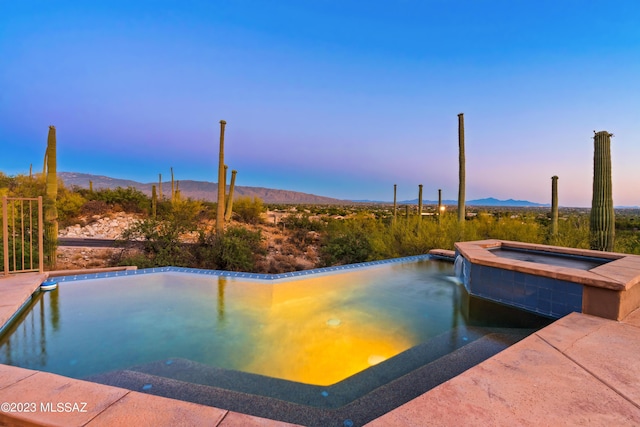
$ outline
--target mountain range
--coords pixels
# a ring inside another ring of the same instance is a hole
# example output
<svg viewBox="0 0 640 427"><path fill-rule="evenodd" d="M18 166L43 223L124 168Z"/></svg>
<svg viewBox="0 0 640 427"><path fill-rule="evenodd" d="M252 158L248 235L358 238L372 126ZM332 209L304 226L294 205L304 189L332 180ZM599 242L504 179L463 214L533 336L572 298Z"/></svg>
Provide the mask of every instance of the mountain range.
<svg viewBox="0 0 640 427"><path fill-rule="evenodd" d="M258 197L266 203L299 204L337 204L356 203L389 204L389 201L360 200L344 200L295 191L236 185L234 189L234 197ZM151 195L153 185L159 191L159 183L141 183L136 181L83 173L67 172L61 172L57 174L67 187L74 187L88 188L91 181L94 190L107 188L112 189L119 187L125 188L132 187L137 189L147 195ZM187 180L180 180L175 183L183 196L195 200L216 201L218 185L211 182ZM469 200L465 203L470 206L536 207L545 207L551 205L511 199L501 200L493 198L483 198L485 199ZM162 186L162 192L165 196L170 193L171 181L163 181ZM400 205L408 204L417 205L418 198L411 200L398 201ZM458 205L456 200L443 200L444 205ZM425 205L435 205L438 201L424 200Z"/></svg>
<svg viewBox="0 0 640 427"><path fill-rule="evenodd" d="M524 200L515 200L513 199L501 200L492 197L480 199L469 200L464 203L469 206L508 207L550 207L550 204L544 204L532 202ZM445 205L457 205L457 200L444 200L441 202ZM417 204L419 199L417 199L403 201L399 203L406 204ZM422 204L428 204L437 205L438 201L428 201L424 200Z"/></svg>
<svg viewBox="0 0 640 427"><path fill-rule="evenodd" d="M266 203L299 204L340 204L351 203L351 201L332 198L300 192L265 188L261 187L241 186L235 185L234 190L234 198L239 197L257 197ZM89 188L90 181L94 190L107 188L112 189L119 187L125 188L133 187L150 196L152 192L152 186L156 185L156 191L160 191L158 182L150 183L141 183L136 181L82 173L66 172L57 173L67 187L77 186L83 188ZM176 182L182 196L196 200L203 200L213 202L217 201L218 184L204 181L180 180ZM171 193L171 181L163 181L162 186L162 194L166 197Z"/></svg>

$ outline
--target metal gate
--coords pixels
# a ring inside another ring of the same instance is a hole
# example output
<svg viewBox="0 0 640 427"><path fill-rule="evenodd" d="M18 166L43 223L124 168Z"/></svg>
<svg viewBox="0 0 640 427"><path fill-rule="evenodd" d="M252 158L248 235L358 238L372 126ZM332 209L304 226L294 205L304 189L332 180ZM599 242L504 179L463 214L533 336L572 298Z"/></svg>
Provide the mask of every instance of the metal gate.
<svg viewBox="0 0 640 427"><path fill-rule="evenodd" d="M23 272L44 272L43 239L44 232L43 227L43 207L42 196L35 198L11 198L4 196L2 200L2 233L3 239L1 256L4 267L4 275Z"/></svg>

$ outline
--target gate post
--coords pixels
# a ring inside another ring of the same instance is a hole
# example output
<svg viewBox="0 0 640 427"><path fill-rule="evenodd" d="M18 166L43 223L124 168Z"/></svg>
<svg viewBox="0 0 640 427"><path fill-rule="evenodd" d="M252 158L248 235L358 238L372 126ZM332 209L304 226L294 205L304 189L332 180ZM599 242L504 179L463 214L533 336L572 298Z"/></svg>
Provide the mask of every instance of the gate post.
<svg viewBox="0 0 640 427"><path fill-rule="evenodd" d="M8 239L8 221L7 196L2 196L2 218L3 240L3 248L4 270L4 274L6 277L9 273L9 262Z"/></svg>
<svg viewBox="0 0 640 427"><path fill-rule="evenodd" d="M44 228L43 219L43 196L38 196L38 248L39 272L41 275L44 271L44 258L43 241L44 231L43 226Z"/></svg>

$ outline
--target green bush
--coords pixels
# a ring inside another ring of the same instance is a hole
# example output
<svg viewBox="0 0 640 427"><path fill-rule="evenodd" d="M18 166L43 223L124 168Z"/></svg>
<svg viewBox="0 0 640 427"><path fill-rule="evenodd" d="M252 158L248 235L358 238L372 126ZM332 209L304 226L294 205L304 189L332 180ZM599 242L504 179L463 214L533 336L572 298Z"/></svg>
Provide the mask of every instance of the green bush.
<svg viewBox="0 0 640 427"><path fill-rule="evenodd" d="M558 234L555 236L549 236L546 243L557 246L577 248L586 249L590 249L590 232L589 215L572 215L570 216L561 218L558 223Z"/></svg>
<svg viewBox="0 0 640 427"><path fill-rule="evenodd" d="M85 198L80 194L63 188L59 190L56 202L58 213L58 218L61 226L64 227L73 224L73 220L77 218L82 213L82 209L87 202Z"/></svg>
<svg viewBox="0 0 640 427"><path fill-rule="evenodd" d="M619 252L640 255L640 233L637 231L627 231L625 230L620 232L616 231L615 251Z"/></svg>
<svg viewBox="0 0 640 427"><path fill-rule="evenodd" d="M93 216L98 215L104 215L108 213L110 209L106 202L99 200L90 200L85 202L81 209L80 214L83 215Z"/></svg>
<svg viewBox="0 0 640 427"><path fill-rule="evenodd" d="M149 213L151 203L150 198L140 191L133 187L124 188L118 187L114 189L102 189L91 192L87 190L83 191L83 194L87 200L96 200L105 202L112 209L118 211L123 211L131 213Z"/></svg>
<svg viewBox="0 0 640 427"><path fill-rule="evenodd" d="M240 227L228 227L223 234L219 234L211 232L207 233L202 233L199 244L196 251L199 268L205 268L232 271L245 271L249 272L254 270L256 265L257 257L265 252L261 245L262 241L262 237L260 231L253 231Z"/></svg>
<svg viewBox="0 0 640 427"><path fill-rule="evenodd" d="M318 220L314 220L310 219L310 214L305 213L303 214L291 214L281 219L280 223L284 225L284 227L293 230L311 231L315 231L319 232L325 230L327 225L327 221Z"/></svg>
<svg viewBox="0 0 640 427"><path fill-rule="evenodd" d="M262 200L257 197L252 198L248 197L241 197L234 200L233 205L233 217L241 222L249 224L257 224L263 222L262 215L265 209Z"/></svg>
<svg viewBox="0 0 640 427"><path fill-rule="evenodd" d="M161 217L171 223L178 233L183 233L197 230L198 220L203 209L202 203L198 201L178 199L170 203L168 211L164 212Z"/></svg>
<svg viewBox="0 0 640 427"><path fill-rule="evenodd" d="M467 240L473 240L496 239L534 243L542 243L544 239L544 234L538 222L533 219L525 218L519 216L497 215L492 215L484 214L471 221L467 221L466 225L470 226L470 232L476 235Z"/></svg>
<svg viewBox="0 0 640 427"><path fill-rule="evenodd" d="M381 222L359 214L355 218L338 221L333 221L329 223L320 251L321 262L326 266L332 265L364 262L387 257L387 248L384 242L384 227Z"/></svg>
<svg viewBox="0 0 640 427"><path fill-rule="evenodd" d="M194 262L194 257L188 246L180 242L179 236L182 230L180 226L169 221L150 218L136 223L124 232L119 243L127 249L140 247L144 255L141 259L138 255L130 256L126 250L116 262L120 265L136 265L141 268L161 266L170 266L191 267Z"/></svg>
<svg viewBox="0 0 640 427"><path fill-rule="evenodd" d="M141 268L160 266L169 266L192 267L196 265L196 256L193 245L182 243L181 236L197 230L197 223L196 218L199 214L200 206L197 202L178 200L172 203L166 219L148 218L137 223L124 232L119 243L127 249L140 247L145 257L141 259L137 255L132 257L128 255L129 251L125 251L115 262L120 265L136 265Z"/></svg>

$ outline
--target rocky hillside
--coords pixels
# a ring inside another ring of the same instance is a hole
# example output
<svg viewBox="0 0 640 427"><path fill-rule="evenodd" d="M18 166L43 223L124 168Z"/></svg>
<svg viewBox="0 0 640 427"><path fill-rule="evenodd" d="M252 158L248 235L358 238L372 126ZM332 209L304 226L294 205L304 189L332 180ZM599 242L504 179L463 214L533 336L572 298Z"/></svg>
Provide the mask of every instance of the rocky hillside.
<svg viewBox="0 0 640 427"><path fill-rule="evenodd" d="M347 201L300 192L259 187L241 186L236 186L234 192L234 198L246 196L259 198L266 203L309 204L343 204ZM94 189L124 187L122 188L133 187L150 196L154 184L158 189L158 183L142 183L130 180L120 179L96 175L68 172L60 172L59 176L67 187L77 186L83 188L88 188L91 180ZM218 184L204 181L179 180L179 188L183 196L195 200L216 201ZM164 181L162 185L163 194L167 195L171 188L171 182Z"/></svg>
<svg viewBox="0 0 640 427"><path fill-rule="evenodd" d="M122 232L141 219L137 215L120 212L106 216L98 216L85 220L86 224L76 224L63 228L59 230L59 237L73 238L117 239L121 237Z"/></svg>
<svg viewBox="0 0 640 427"><path fill-rule="evenodd" d="M318 249L319 237L318 232L310 231L303 235L296 231L277 226L270 220L276 216L280 219L288 214L268 212L264 214L264 223L257 225L236 224L255 231L259 229L263 238L263 242L266 253L257 264L258 271L265 273L279 273L309 269L316 267L319 261ZM121 233L142 219L139 215L121 212L102 215L96 215L89 218L83 218L79 223L59 229L59 238L72 238L88 240L93 239L117 239L121 237ZM68 246L60 245L58 249L57 264L56 269L61 270L69 270L108 267L112 266L112 257L123 250L115 247L106 248L79 246ZM196 242L197 233L180 236L184 242Z"/></svg>

